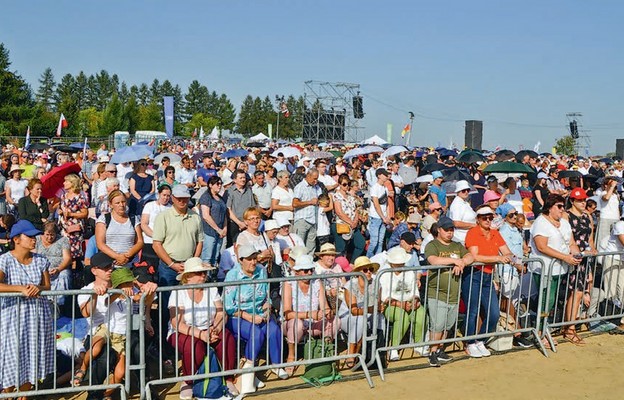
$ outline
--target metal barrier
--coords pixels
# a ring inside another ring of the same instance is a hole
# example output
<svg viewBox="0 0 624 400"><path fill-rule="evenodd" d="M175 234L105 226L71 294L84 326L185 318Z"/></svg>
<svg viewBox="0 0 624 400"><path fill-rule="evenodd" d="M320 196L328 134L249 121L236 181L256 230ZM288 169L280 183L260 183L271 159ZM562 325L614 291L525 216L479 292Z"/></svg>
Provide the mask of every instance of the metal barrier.
<svg viewBox="0 0 624 400"><path fill-rule="evenodd" d="M436 346L456 342L472 341L531 333L534 338L539 338L540 322L540 310L544 282L540 278L540 286L535 294L536 284L531 273L523 274L524 279L518 283L528 286L523 289L519 286L505 291L508 298L502 295L503 291L495 289L491 275L480 272L476 267L483 267L479 264L473 264L464 268L463 274L458 278L459 289L455 299L449 298L452 290L451 279L446 279L446 287L440 287L442 274L451 272L452 266L430 266L387 268L380 270L375 278L373 293L383 293L381 300L374 303L374 313L386 313L387 318L385 327L380 330L387 332L385 346L376 346L377 336L367 338L372 341L375 358L381 379L385 380L381 353L413 348L417 351L428 346ZM447 315L447 323L442 332L434 332L427 322L436 317L429 306L432 301L434 311L446 308L453 315ZM424 298L419 298L420 303L417 307L414 300L392 299L388 302L388 288L396 287L406 293L424 293ZM463 332L459 332L459 307L460 299L464 300L466 311ZM482 327L483 333L477 333L478 317L482 308L486 308ZM420 271L427 272L424 285L421 291L419 280L415 278ZM496 317L499 313L501 303L506 304L506 316L502 318ZM536 340L535 345L544 355L548 356L541 340ZM533 262L542 263L541 259L525 259L522 263ZM533 322L530 316L530 308L535 308ZM376 323L373 328L373 334L380 332ZM499 318L505 328L498 331ZM406 344L404 336L409 333L410 340ZM490 314L494 314L497 321L490 321ZM464 282L476 275L476 281ZM523 306L526 311L522 315L518 315ZM427 331L433 336L427 339ZM500 281L504 284L503 280L508 278L503 276ZM534 302L536 293L538 303ZM452 332L450 337L445 336Z"/></svg>
<svg viewBox="0 0 624 400"><path fill-rule="evenodd" d="M254 279L158 288L158 310L157 324L160 328L167 326L168 335L161 333L156 340L157 363L160 367L153 378L146 378L149 371L141 371L141 395L151 399L151 386L218 377L231 378L236 375L253 374L257 372L310 365L321 362L338 361L349 358L358 359L369 385L374 387L366 362L366 346L361 345L361 352L339 352L339 316L341 287L354 288L360 278L367 282L363 273L339 273L341 274L307 275L284 278ZM324 358L302 358L297 346L306 338L319 334L327 341L322 341ZM208 346L221 353L219 359L222 370L198 374L196 352L208 354ZM283 295L286 284L298 290L292 292L292 306L285 310L284 300L277 299L277 294ZM290 347L290 360L284 361L284 337L289 327L294 340ZM194 297L196 291L203 291L201 303L190 302L190 314L187 309L181 315L181 304ZM362 296L362 308L368 311L369 291L368 284L364 285ZM305 297L298 289L300 281L311 281L309 295ZM162 366L168 357L174 368L174 376L167 376ZM321 296L312 293L313 289L321 294L321 287L326 288L328 301L325 305ZM235 339L235 349L227 349L228 337L231 333L234 339L229 339L229 347ZM334 348L330 355L325 353L325 343ZM367 333L365 329L362 333L362 344L367 342ZM177 361L182 358L182 374L177 367ZM287 324L286 311L294 322ZM169 317L169 306L175 309L175 313ZM211 338L218 344L214 347L209 343ZM140 363L146 366L144 353ZM203 333L195 327L201 327L208 332ZM241 307L252 311L239 312ZM259 358L265 359L263 364L258 363ZM171 326L171 321L175 322L177 328ZM243 317L255 322L243 321ZM250 294L260 297L251 299ZM315 311L324 306L326 310ZM327 337L331 327L334 331ZM215 308L206 311L206 306ZM296 311L293 317L289 310ZM219 299L223 308L219 310Z"/></svg>
<svg viewBox="0 0 624 400"><path fill-rule="evenodd" d="M15 348L16 382L0 382L2 389L14 388L16 391L0 393L0 398L13 398L17 396L41 396L76 393L87 391L99 391L119 389L121 398L125 400L130 390L130 373L132 369L138 369L142 366L131 366L130 357L126 357L126 362L124 374L125 385L121 383L109 383L111 347L107 345L104 354L100 357L106 357L104 383L94 383L93 368L88 368L88 373L84 375L85 385L64 387L60 382L69 374L72 382L79 361L88 354L91 361L89 365L93 366L93 346L84 352L77 348L74 338L76 334L76 310L74 305L79 303L77 297L96 295L93 290L66 290L62 291L42 291L38 297L28 298L20 293L0 293L0 334L9 328L3 324L16 324L14 330L16 337L0 336L0 349ZM57 329L56 325L59 315L59 306L61 297L72 305L71 322L70 370L59 376L57 353ZM126 337L130 338L132 326L132 301L120 290L110 289L107 294L120 296L118 302L126 304ZM30 382L20 375L20 362L35 362L35 382ZM111 321L112 313L108 306L105 319L108 325ZM131 354L130 339L125 342L125 351L127 355ZM93 338L96 327L90 326L88 335ZM14 357L3 352L6 367L6 361ZM27 355L22 348L23 343L29 347ZM15 341L13 346L6 341ZM47 363L41 367L40 361ZM123 313L123 307L119 310ZM31 384L30 388L25 386Z"/></svg>
<svg viewBox="0 0 624 400"><path fill-rule="evenodd" d="M552 260L547 273L546 294L546 304L550 306L544 313L544 328L543 333L552 344L554 340L552 336L553 332L561 328L565 329L578 324L588 324L611 320L624 318L624 252L603 252L596 255L584 255L579 266L571 266L566 264L567 272L561 275L552 275L553 267L560 260ZM603 316L599 312L599 305L604 302L609 305L604 307ZM556 348L552 346L552 350L556 352Z"/></svg>

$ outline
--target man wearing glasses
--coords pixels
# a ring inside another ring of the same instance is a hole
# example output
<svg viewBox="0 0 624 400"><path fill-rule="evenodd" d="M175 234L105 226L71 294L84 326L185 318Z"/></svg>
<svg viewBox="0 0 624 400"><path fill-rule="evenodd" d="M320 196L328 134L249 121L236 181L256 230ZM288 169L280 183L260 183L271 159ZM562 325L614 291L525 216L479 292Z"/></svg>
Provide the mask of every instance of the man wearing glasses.
<svg viewBox="0 0 624 400"><path fill-rule="evenodd" d="M453 221L455 229L453 239L459 243L464 244L468 230L476 226L476 214L471 206L469 193L470 193L471 188L468 182L463 180L457 182L455 190L456 196L449 209L448 216Z"/></svg>

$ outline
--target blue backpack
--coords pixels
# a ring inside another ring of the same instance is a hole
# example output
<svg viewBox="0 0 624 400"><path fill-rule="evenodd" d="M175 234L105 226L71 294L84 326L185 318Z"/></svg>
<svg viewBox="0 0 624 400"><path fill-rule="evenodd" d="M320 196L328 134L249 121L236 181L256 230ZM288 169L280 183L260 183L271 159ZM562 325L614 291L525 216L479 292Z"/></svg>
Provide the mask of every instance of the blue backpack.
<svg viewBox="0 0 624 400"><path fill-rule="evenodd" d="M194 381L193 386L193 396L198 398L213 399L219 399L227 393L227 388L223 377L213 377ZM217 356L212 348L208 347L208 353L199 369L198 369L197 374L204 374L208 372L220 372L221 368Z"/></svg>

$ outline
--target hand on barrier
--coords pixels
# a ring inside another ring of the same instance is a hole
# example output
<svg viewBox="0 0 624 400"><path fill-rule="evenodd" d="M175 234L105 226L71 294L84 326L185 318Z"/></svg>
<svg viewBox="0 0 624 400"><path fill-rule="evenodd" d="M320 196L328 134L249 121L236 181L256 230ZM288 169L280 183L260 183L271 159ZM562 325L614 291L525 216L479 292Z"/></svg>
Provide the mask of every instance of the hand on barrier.
<svg viewBox="0 0 624 400"><path fill-rule="evenodd" d="M145 295L149 296L155 293L156 289L158 288L157 284L153 282L149 282L143 283L137 282L137 284L142 293L147 294Z"/></svg>
<svg viewBox="0 0 624 400"><path fill-rule="evenodd" d="M503 255L498 257L498 262L500 263L509 264L511 261L511 257L510 257L506 255Z"/></svg>
<svg viewBox="0 0 624 400"><path fill-rule="evenodd" d="M568 254L561 260L569 264L575 266L579 264L582 260L582 258L577 258L572 254Z"/></svg>
<svg viewBox="0 0 624 400"><path fill-rule="evenodd" d="M30 284L27 285L22 288L22 293L27 297L38 297L40 290L38 286Z"/></svg>
<svg viewBox="0 0 624 400"><path fill-rule="evenodd" d="M100 284L95 284L93 288L93 289L97 295L105 295L108 289L106 285L102 283Z"/></svg>

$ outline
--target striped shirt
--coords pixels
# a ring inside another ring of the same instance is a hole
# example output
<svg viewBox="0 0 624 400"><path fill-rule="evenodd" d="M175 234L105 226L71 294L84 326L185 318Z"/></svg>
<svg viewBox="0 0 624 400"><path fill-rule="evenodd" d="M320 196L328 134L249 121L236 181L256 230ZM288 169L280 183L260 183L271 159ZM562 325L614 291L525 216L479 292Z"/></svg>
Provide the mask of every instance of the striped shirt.
<svg viewBox="0 0 624 400"><path fill-rule="evenodd" d="M119 254L127 253L135 244L136 234L135 228L131 224L131 218L128 218L123 224L116 221L111 215L110 225L106 229L106 245ZM104 213L97 219L97 223L105 224L106 222ZM136 217L135 220L135 226L140 225L140 218Z"/></svg>

